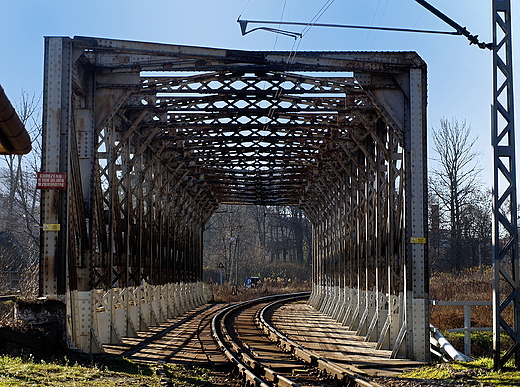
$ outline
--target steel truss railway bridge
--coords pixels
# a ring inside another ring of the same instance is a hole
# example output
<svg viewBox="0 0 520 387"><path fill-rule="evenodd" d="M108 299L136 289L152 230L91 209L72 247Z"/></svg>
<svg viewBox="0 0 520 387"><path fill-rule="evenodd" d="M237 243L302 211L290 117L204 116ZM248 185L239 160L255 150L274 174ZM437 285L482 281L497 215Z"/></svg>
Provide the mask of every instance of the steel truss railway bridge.
<svg viewBox="0 0 520 387"><path fill-rule="evenodd" d="M41 294L64 298L67 309L67 332L71 345L89 352L101 351L103 343L113 343L209 300L202 281L202 236L205 224L221 204L245 204L299 206L313 223L313 288L310 302L382 348L392 350L396 357L429 360L429 304L426 244L426 64L414 52L255 52L79 37L47 37L45 43L44 128L42 170L57 187L42 190Z"/></svg>

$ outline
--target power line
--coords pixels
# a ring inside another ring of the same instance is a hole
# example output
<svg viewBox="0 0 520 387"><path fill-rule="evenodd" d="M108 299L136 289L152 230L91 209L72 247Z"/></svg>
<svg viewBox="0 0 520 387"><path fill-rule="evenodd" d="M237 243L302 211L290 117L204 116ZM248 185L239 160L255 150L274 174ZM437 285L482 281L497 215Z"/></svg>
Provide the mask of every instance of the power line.
<svg viewBox="0 0 520 387"><path fill-rule="evenodd" d="M477 35L471 35L469 31L464 27L457 23L452 19L434 7L424 0L414 0L436 16L456 30L458 35L463 35L469 40L470 44L476 44L479 48L493 50L493 44L489 43L480 42Z"/></svg>
<svg viewBox="0 0 520 387"><path fill-rule="evenodd" d="M327 1L306 26L302 32L302 36L304 36L316 23L332 4L335 0L327 0Z"/></svg>
<svg viewBox="0 0 520 387"><path fill-rule="evenodd" d="M478 46L479 48L493 50L493 44L479 41L478 35L473 35L464 27L463 27L424 0L414 0L449 25L455 29L455 31L449 31L427 30L410 28L381 27L354 25L333 24L321 23L312 23L312 19L310 23L298 22L279 22L255 20L242 20L238 18L242 33L244 35L257 30L264 30L294 37L295 39L300 38L309 30L309 25L313 26L354 29L377 30L400 32L406 32L438 34L453 35L462 35L466 37L470 43ZM286 25L305 26L302 33L266 27L258 27L247 31L247 26L249 23L254 24L271 24ZM318 13L315 17L319 18L333 2L327 2ZM320 13L325 7L325 10Z"/></svg>
<svg viewBox="0 0 520 387"><path fill-rule="evenodd" d="M384 6L383 10L379 18L379 20L377 24L377 28L378 27L380 26L387 8L388 4L388 0L386 0ZM372 40L370 44L369 48L372 47L372 46L377 35L377 32L375 32L372 36Z"/></svg>
<svg viewBox="0 0 520 387"><path fill-rule="evenodd" d="M415 23L413 28L415 29L418 24L421 17L424 11L424 7L420 12ZM410 34L408 37L407 41L404 47L405 50L409 42L412 35Z"/></svg>
<svg viewBox="0 0 520 387"><path fill-rule="evenodd" d="M378 1L375 12L374 13L370 25L374 25L375 20L378 12L381 0L378 0ZM367 46L368 40L370 36L370 33L368 33L365 40L364 47L365 49Z"/></svg>
<svg viewBox="0 0 520 387"><path fill-rule="evenodd" d="M239 18L240 18L242 14L245 10L249 4L250 0L247 0L247 1L242 10L239 16Z"/></svg>
<svg viewBox="0 0 520 387"><path fill-rule="evenodd" d="M285 10L287 2L287 0L285 0L284 3L282 10L282 12L280 18L280 22L283 21ZM273 51L275 50L278 38L278 34L276 34L275 42L274 43L273 47Z"/></svg>

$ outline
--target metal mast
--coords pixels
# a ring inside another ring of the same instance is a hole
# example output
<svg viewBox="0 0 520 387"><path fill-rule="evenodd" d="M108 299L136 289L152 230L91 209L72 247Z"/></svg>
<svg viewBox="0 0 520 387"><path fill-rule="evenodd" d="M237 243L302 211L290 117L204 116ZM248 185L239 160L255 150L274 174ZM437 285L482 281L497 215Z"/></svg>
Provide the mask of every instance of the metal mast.
<svg viewBox="0 0 520 387"><path fill-rule="evenodd" d="M494 365L497 370L503 368L508 360L514 357L516 368L520 367L520 273L518 251L517 204L516 187L516 174L514 122L513 84L511 25L511 0L493 0L493 94L492 117L492 140L494 167L493 196L493 329L494 347ZM501 339L501 329L512 339L513 345L504 352Z"/></svg>
<svg viewBox="0 0 520 387"><path fill-rule="evenodd" d="M424 0L416 1L468 38L471 44L475 44L482 48L493 49L493 78L492 131L491 135L494 167L493 194L493 323L494 363L495 369L502 369L508 360L514 357L516 368L520 368L520 270L518 252L517 202L516 191L516 172L514 123L512 48L511 25L511 0L493 0L493 44L479 43L477 35L472 35L464 28L439 11ZM501 329L512 339L513 345L503 353L501 338Z"/></svg>

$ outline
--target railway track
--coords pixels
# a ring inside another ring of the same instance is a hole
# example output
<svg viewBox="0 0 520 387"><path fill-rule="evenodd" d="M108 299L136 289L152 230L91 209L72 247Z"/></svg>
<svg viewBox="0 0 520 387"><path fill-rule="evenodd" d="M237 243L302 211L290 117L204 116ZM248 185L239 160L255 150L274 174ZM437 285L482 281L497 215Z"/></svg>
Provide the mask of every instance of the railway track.
<svg viewBox="0 0 520 387"><path fill-rule="evenodd" d="M295 294L271 296L244 302L227 307L214 316L212 322L212 333L218 345L230 361L235 365L246 385L264 387L278 386L289 387L346 386L383 387L379 384L374 382L345 366L330 361L310 351L286 337L272 325L270 317L273 309L285 303L307 298L310 293L299 293Z"/></svg>

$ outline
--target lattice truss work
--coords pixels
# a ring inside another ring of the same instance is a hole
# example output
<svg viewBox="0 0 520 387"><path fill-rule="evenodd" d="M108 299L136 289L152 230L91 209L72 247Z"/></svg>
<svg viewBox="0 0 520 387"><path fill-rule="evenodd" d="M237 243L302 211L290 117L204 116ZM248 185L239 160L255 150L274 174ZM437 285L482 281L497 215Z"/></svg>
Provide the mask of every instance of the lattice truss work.
<svg viewBox="0 0 520 387"><path fill-rule="evenodd" d="M494 348L494 367L501 370L511 358L517 368L520 368L520 262L518 254L518 232L515 135L512 53L511 1L493 0L493 90L492 121L492 138L494 165L493 204L493 270L494 274L493 289L493 326ZM507 336L512 343L507 349L507 341L502 338Z"/></svg>
<svg viewBox="0 0 520 387"><path fill-rule="evenodd" d="M68 172L69 183L66 191L44 191L43 223L61 223L61 233L44 233L41 272L43 294L66 294L72 318L68 328L75 345L90 351L101 350L103 345L179 312L177 303L187 299L194 305L204 299L172 288L202 281L202 235L205 224L221 203L300 206L314 226L314 266L312 304L395 355L427 360L429 355L427 266L425 244L420 243L426 235L425 65L415 53L299 53L288 66L288 53L247 52L85 38L46 38L45 152L43 170ZM94 328L90 330L79 327L85 321ZM87 313L76 312L87 305Z"/></svg>

